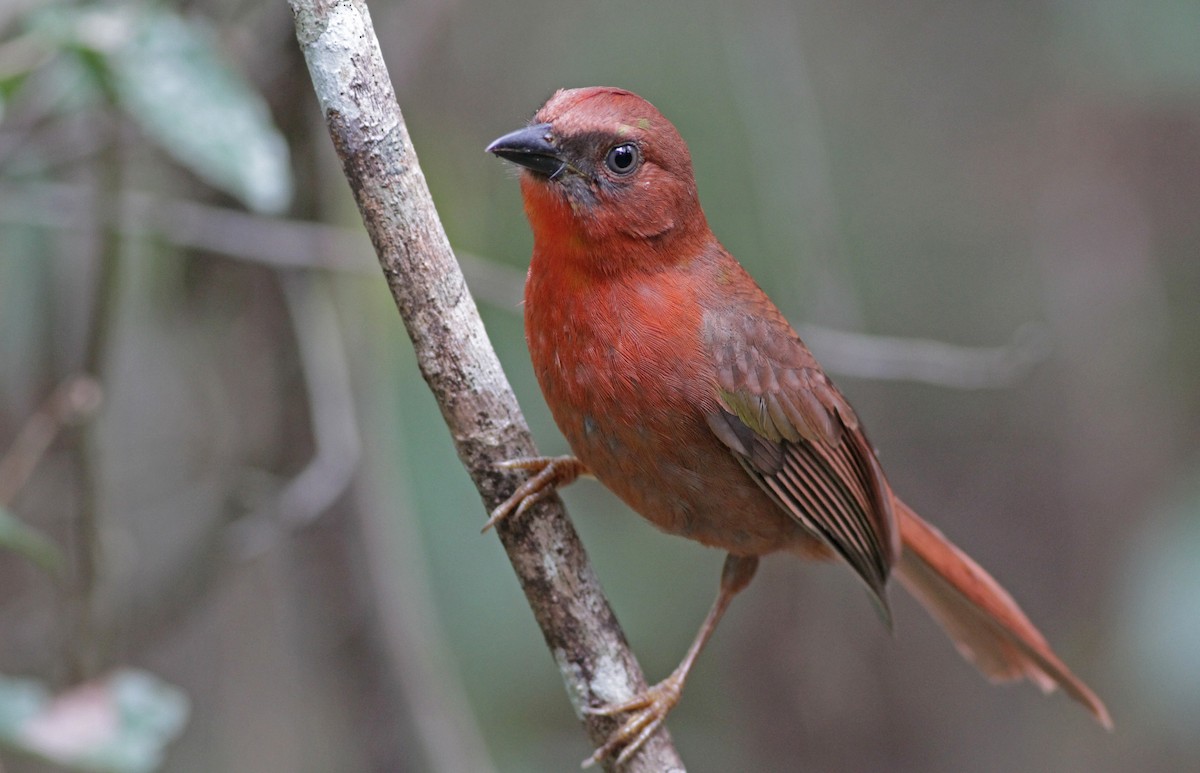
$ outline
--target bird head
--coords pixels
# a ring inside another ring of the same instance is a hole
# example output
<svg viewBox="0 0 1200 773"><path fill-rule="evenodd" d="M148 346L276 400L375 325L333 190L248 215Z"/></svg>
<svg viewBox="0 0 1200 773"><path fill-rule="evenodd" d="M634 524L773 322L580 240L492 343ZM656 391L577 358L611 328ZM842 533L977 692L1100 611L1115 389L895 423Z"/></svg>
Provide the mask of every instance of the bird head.
<svg viewBox="0 0 1200 773"><path fill-rule="evenodd" d="M498 138L486 150L521 167L521 191L537 244L571 245L581 255L611 270L615 253L648 266L682 255L681 240L707 233L707 225L698 200L688 148L673 125L650 103L629 91L606 87L559 90L536 114L528 126Z"/></svg>

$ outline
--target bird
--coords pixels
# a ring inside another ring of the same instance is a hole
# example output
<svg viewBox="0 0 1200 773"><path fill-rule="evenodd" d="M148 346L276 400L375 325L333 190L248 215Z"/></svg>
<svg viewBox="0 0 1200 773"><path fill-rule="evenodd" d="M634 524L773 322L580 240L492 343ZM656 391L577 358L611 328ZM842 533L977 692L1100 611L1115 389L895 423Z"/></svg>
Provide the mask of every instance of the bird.
<svg viewBox="0 0 1200 773"><path fill-rule="evenodd" d="M932 614L964 656L992 681L1027 679L1047 693L1059 687L1111 730L1109 710L1093 691L1071 672L999 582L894 494L858 416L776 305L712 233L700 202L688 148L678 131L650 102L624 88L592 87L556 91L526 126L495 139L485 150L519 167L519 186L534 242L524 293L525 336L538 384L572 455L509 460L504 467L528 471L528 478L492 512L486 527L526 512L534 502L583 475L594 477L658 529L726 551L717 597L684 658L671 675L625 702L587 707L586 713L617 718L618 727L585 764L612 758L623 764L656 732L680 699L688 674L733 598L751 582L761 557L777 553L844 562L865 585L887 624L892 620L886 589L892 575Z"/></svg>

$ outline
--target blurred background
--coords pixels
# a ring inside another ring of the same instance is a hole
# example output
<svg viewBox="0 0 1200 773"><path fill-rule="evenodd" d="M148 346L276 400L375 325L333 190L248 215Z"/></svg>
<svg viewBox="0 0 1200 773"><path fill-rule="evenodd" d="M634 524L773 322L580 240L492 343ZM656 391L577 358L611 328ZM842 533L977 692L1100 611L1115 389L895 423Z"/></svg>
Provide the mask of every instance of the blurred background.
<svg viewBox="0 0 1200 773"><path fill-rule="evenodd" d="M999 3L832 1L550 3L414 0L372 3L373 18L423 169L500 356L544 453L567 451L540 398L523 344L519 297L531 243L512 171L481 148L524 122L557 87L608 84L632 88L655 103L688 140L711 226L798 326L865 420L896 490L1005 583L1065 659L1109 704L1117 729L1109 735L1060 694L1043 699L1031 685L990 688L910 598L895 590L896 631L889 636L849 570L769 558L705 652L669 725L691 771L1176 771L1200 769L1200 5L1169 0ZM573 769L590 751L496 537L477 533L485 515L421 377L331 148L283 1L68 3L10 0L0 11L0 770L553 771ZM653 530L592 481L564 494L605 588L650 679L662 679L679 661L715 592L722 555Z"/></svg>

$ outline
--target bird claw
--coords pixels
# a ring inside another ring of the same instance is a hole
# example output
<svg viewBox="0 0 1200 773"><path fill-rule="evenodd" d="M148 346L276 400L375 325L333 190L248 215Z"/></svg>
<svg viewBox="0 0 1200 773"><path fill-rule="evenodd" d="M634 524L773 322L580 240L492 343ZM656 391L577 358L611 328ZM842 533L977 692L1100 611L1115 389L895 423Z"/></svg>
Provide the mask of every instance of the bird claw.
<svg viewBox="0 0 1200 773"><path fill-rule="evenodd" d="M663 724L668 714L679 701L682 692L683 678L681 674L674 673L666 679L625 702L597 707L585 707L582 712L594 716L612 716L628 712L633 712L609 738L604 744L582 763L582 767L588 768L617 753L615 763L618 768L629 760Z"/></svg>
<svg viewBox="0 0 1200 773"><path fill-rule="evenodd" d="M492 510L481 532L486 532L501 521L512 515L520 515L560 487L568 484L588 471L581 461L572 456L556 456L552 457L524 457L500 462L497 466L507 470L526 470L534 472L533 476L522 483L509 498Z"/></svg>

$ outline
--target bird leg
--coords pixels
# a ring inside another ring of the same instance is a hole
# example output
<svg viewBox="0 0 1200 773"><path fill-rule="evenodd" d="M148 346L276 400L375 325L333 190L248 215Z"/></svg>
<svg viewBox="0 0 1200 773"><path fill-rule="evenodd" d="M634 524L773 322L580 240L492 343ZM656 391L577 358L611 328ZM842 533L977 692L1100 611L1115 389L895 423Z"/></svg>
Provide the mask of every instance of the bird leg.
<svg viewBox="0 0 1200 773"><path fill-rule="evenodd" d="M511 496L493 510L482 529L485 532L510 515L519 515L545 497L589 472L586 466L574 456L565 456L519 458L501 462L497 466L509 470L526 470L534 472L533 476L520 485Z"/></svg>
<svg viewBox="0 0 1200 773"><path fill-rule="evenodd" d="M619 751L616 762L618 767L627 761L655 733L678 702L688 675L696 659L708 641L733 598L750 583L758 564L758 557L728 554L724 565L718 595L682 662L667 678L627 701L615 704L584 708L584 713L599 716L612 716L628 712L633 712L602 746L582 763L587 768Z"/></svg>

